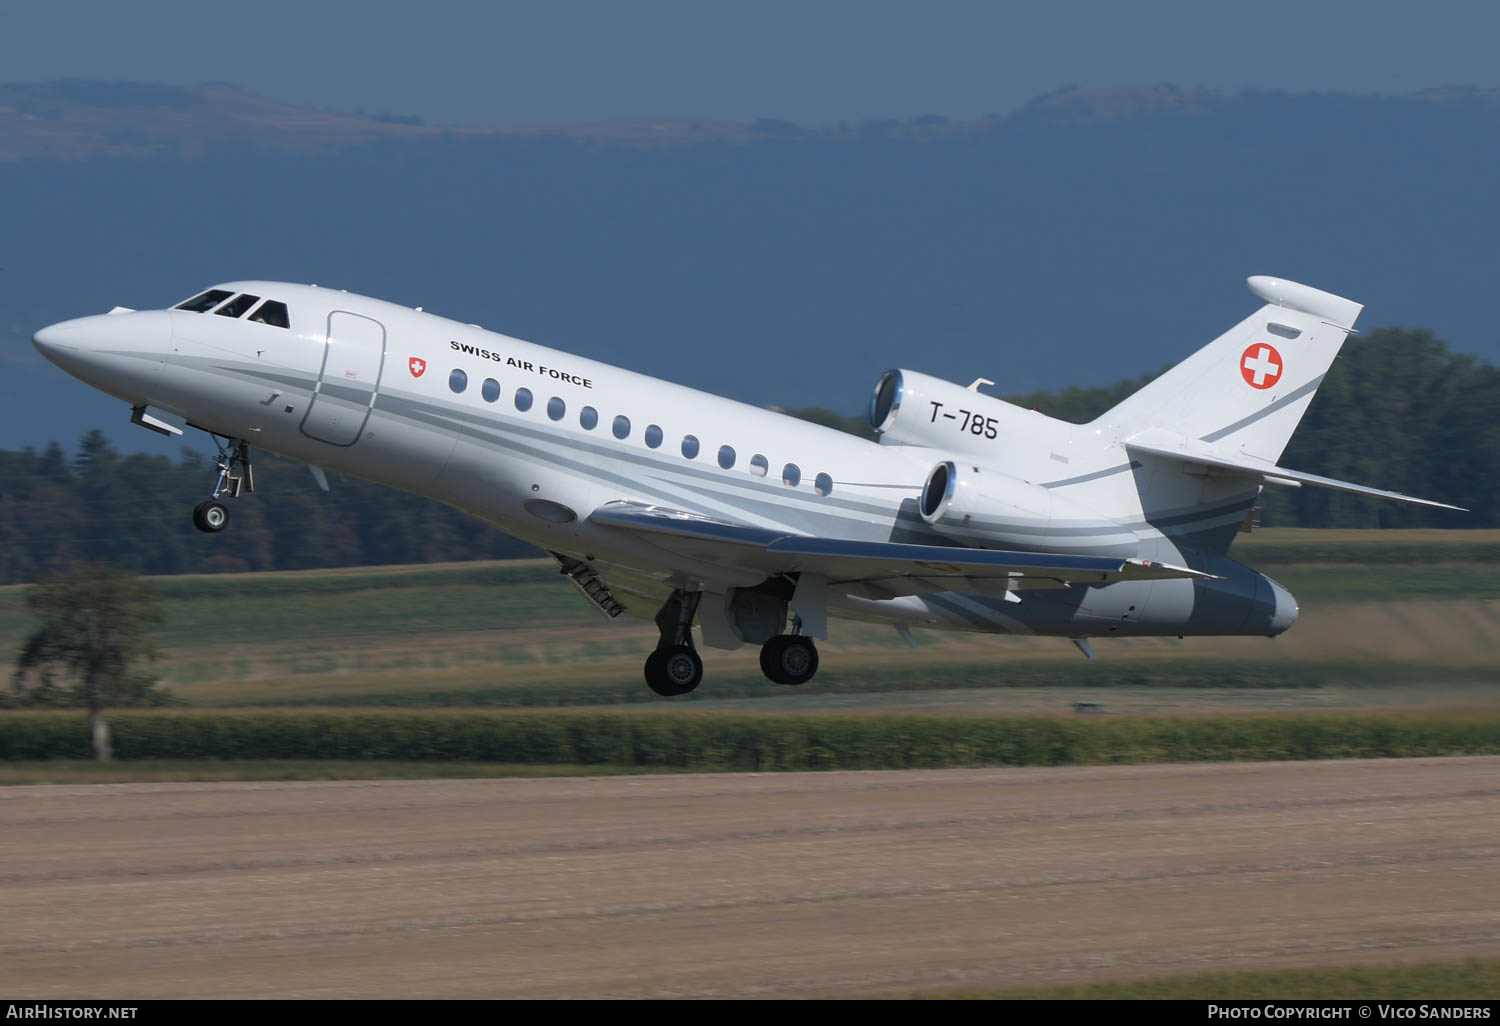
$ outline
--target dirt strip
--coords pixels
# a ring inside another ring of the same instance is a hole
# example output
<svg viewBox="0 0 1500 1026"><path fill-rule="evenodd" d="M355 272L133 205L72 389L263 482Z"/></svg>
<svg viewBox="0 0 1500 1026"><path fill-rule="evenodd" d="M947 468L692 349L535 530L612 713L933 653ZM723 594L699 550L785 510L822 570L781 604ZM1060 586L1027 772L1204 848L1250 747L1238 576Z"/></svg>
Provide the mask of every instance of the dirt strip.
<svg viewBox="0 0 1500 1026"><path fill-rule="evenodd" d="M1500 953L1500 758L848 773L669 776L515 780L101 785L0 788L0 993L14 997L782 997L1010 986L1286 966L1434 961Z"/></svg>

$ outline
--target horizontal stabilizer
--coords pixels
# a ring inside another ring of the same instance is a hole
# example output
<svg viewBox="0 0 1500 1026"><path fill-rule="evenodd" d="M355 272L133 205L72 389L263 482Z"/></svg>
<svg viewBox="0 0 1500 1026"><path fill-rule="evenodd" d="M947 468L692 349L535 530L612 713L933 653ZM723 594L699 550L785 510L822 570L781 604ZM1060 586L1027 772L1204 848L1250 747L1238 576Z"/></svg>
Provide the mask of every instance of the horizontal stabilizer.
<svg viewBox="0 0 1500 1026"><path fill-rule="evenodd" d="M1155 440L1146 442L1126 441L1126 447L1132 452L1176 460L1188 464L1196 464L1239 474L1258 477L1268 483L1295 486L1307 485L1431 507L1467 512L1464 508L1453 505L1280 467L1274 464L1244 457L1236 458L1205 451L1186 441L1177 444Z"/></svg>
<svg viewBox="0 0 1500 1026"><path fill-rule="evenodd" d="M667 509L617 501L599 508L589 518L590 522L640 533L664 548L689 557L762 570L766 573L812 573L826 577L830 584L889 584L905 579L920 581L952 579L952 587L963 590L962 580L1011 580L1018 589L1026 589L1028 580L1073 584L1108 584L1116 581L1185 578L1211 579L1213 575L1175 565L1140 559L1022 552L815 537L727 522Z"/></svg>

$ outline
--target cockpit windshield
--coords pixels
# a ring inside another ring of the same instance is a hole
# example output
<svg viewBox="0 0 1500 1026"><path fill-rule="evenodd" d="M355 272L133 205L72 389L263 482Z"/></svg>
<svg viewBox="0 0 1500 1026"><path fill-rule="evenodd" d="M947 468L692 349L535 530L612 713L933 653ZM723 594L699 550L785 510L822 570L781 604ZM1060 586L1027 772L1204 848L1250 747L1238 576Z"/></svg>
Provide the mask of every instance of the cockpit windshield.
<svg viewBox="0 0 1500 1026"><path fill-rule="evenodd" d="M281 328L289 328L289 322L288 309L285 303L272 300L268 300L250 315L249 320L258 322Z"/></svg>
<svg viewBox="0 0 1500 1026"><path fill-rule="evenodd" d="M286 303L268 299L262 302L260 297L249 293L235 294L225 289L211 289L177 305L174 309L199 313L212 311L221 316L238 319L251 310L247 320L283 329L290 329L289 309Z"/></svg>
<svg viewBox="0 0 1500 1026"><path fill-rule="evenodd" d="M238 317L242 315L259 301L261 297L245 293L238 296L214 312L218 315L232 317Z"/></svg>
<svg viewBox="0 0 1500 1026"><path fill-rule="evenodd" d="M215 307L233 294L229 291L218 289L213 289L200 294L178 305L175 309L193 312L205 312Z"/></svg>

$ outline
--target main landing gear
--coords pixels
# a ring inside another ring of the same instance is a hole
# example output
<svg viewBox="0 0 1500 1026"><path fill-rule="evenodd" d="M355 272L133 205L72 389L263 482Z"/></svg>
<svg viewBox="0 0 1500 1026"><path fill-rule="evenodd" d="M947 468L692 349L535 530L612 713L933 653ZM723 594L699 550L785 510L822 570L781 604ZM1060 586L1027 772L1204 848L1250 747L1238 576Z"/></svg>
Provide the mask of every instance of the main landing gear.
<svg viewBox="0 0 1500 1026"><path fill-rule="evenodd" d="M672 697L689 693L697 687L703 676L703 664L693 645L691 627L702 593L677 589L654 618L661 634L657 648L646 660L644 670L646 682L653 692L664 697Z"/></svg>
<svg viewBox="0 0 1500 1026"><path fill-rule="evenodd" d="M760 655L760 666L766 677L776 684L795 686L805 683L813 677L819 667L819 657L813 641L810 637L796 633L771 637L763 646Z"/></svg>
<svg viewBox="0 0 1500 1026"><path fill-rule="evenodd" d="M248 443L240 439L223 439L209 432L217 448L217 464L218 476L210 499L199 504L193 511L193 523L198 530L207 533L216 533L225 529L229 520L228 509L219 498L237 498L243 491L254 492L253 470Z"/></svg>
<svg viewBox="0 0 1500 1026"><path fill-rule="evenodd" d="M677 589L654 617L660 633L658 645L645 662L644 673L646 682L653 692L664 697L680 696L693 691L702 680L703 664L693 644L691 626L703 593ZM804 684L816 674L819 664L819 656L812 638L802 635L800 618L793 618L792 633L773 636L763 644L760 655L760 666L767 678L777 684L794 686Z"/></svg>

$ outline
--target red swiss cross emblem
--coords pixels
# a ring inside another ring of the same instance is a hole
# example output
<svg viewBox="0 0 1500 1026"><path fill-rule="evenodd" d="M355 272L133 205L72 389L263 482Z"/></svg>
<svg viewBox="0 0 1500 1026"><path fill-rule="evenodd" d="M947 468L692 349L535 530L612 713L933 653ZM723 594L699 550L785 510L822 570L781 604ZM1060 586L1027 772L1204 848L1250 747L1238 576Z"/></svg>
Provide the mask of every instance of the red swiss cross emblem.
<svg viewBox="0 0 1500 1026"><path fill-rule="evenodd" d="M426 367L426 363L422 358L412 357L409 360L409 368L410 372L413 377L421 377L425 371Z"/></svg>
<svg viewBox="0 0 1500 1026"><path fill-rule="evenodd" d="M1253 343L1242 354L1240 370L1246 383L1257 389L1270 388L1278 382L1284 367L1283 360L1276 348L1267 343Z"/></svg>

